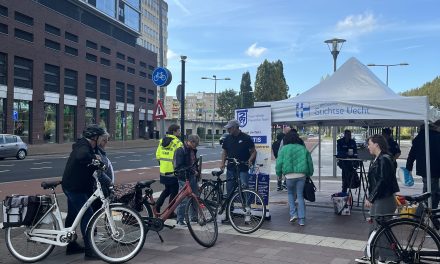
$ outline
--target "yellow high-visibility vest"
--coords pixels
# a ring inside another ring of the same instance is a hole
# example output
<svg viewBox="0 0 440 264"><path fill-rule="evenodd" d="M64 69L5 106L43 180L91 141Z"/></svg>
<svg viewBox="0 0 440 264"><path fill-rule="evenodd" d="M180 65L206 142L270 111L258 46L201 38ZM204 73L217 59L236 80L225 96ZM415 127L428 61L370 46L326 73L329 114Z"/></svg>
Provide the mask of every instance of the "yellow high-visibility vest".
<svg viewBox="0 0 440 264"><path fill-rule="evenodd" d="M183 146L183 144L176 136L172 135L166 135L166 137L172 138L171 142L168 146L164 147L163 148L162 143L163 139L160 140L159 145L156 152L156 158L160 163L160 173L163 177L167 173L172 173L174 170L174 159L175 153L177 149ZM173 175L166 175L169 176L175 176Z"/></svg>

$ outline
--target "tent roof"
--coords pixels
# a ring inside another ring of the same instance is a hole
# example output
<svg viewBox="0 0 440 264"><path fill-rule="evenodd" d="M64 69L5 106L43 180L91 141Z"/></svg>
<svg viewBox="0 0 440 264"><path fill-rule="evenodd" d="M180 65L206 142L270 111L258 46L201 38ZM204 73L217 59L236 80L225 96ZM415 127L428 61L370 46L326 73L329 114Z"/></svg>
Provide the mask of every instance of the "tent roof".
<svg viewBox="0 0 440 264"><path fill-rule="evenodd" d="M273 122L293 122L308 125L322 124L327 125L373 125L377 126L384 125L421 125L427 116L427 97L406 97L396 94L380 80L364 65L353 57L347 61L331 76L298 96L284 100L272 102L256 102L255 106L271 105Z"/></svg>

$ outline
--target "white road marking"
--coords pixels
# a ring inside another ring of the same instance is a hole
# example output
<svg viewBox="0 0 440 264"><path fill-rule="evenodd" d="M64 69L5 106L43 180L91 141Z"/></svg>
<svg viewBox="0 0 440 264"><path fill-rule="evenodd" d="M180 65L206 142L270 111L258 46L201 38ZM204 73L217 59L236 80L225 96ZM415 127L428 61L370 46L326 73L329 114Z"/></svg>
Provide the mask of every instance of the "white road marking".
<svg viewBox="0 0 440 264"><path fill-rule="evenodd" d="M139 162L143 160L129 160L127 161L134 162Z"/></svg>
<svg viewBox="0 0 440 264"><path fill-rule="evenodd" d="M38 165L50 163L53 163L51 162L35 162L32 164Z"/></svg>
<svg viewBox="0 0 440 264"><path fill-rule="evenodd" d="M10 167L16 165L14 164L0 164L0 167Z"/></svg>
<svg viewBox="0 0 440 264"><path fill-rule="evenodd" d="M9 170L1 170L0 173L5 172L11 171Z"/></svg>
<svg viewBox="0 0 440 264"><path fill-rule="evenodd" d="M114 159L125 158L127 156L117 156L115 157L114 158Z"/></svg>
<svg viewBox="0 0 440 264"><path fill-rule="evenodd" d="M54 167L41 167L37 168L29 168L32 170L48 169L52 169Z"/></svg>

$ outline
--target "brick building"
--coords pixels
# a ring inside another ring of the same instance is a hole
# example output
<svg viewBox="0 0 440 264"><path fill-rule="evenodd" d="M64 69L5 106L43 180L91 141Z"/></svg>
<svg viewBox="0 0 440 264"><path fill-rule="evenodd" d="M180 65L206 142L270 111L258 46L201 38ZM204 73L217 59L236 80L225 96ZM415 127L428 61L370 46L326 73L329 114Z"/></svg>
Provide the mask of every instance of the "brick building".
<svg viewBox="0 0 440 264"><path fill-rule="evenodd" d="M151 80L151 73L157 65L157 54L150 51L136 44L140 26L139 0L28 0L12 1L0 0L0 132L20 135L23 140L32 144L72 142L80 136L83 129L88 123L98 123L106 127L114 140L128 140L146 136L146 130L152 131L154 126L151 116L156 99L156 89Z"/></svg>

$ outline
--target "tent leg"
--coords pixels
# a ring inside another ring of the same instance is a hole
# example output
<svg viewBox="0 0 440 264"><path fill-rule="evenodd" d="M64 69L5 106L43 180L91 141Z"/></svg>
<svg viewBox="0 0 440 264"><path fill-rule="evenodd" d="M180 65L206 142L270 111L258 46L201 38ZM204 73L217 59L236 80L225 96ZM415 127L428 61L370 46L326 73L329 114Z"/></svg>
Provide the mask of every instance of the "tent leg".
<svg viewBox="0 0 440 264"><path fill-rule="evenodd" d="M318 129L318 162L318 190L321 191L321 127L319 124Z"/></svg>
<svg viewBox="0 0 440 264"><path fill-rule="evenodd" d="M336 177L336 158L335 154L337 153L336 146L336 131L337 127L335 126L333 126L332 129L333 146L333 156L332 154L333 160L333 177L337 178Z"/></svg>

